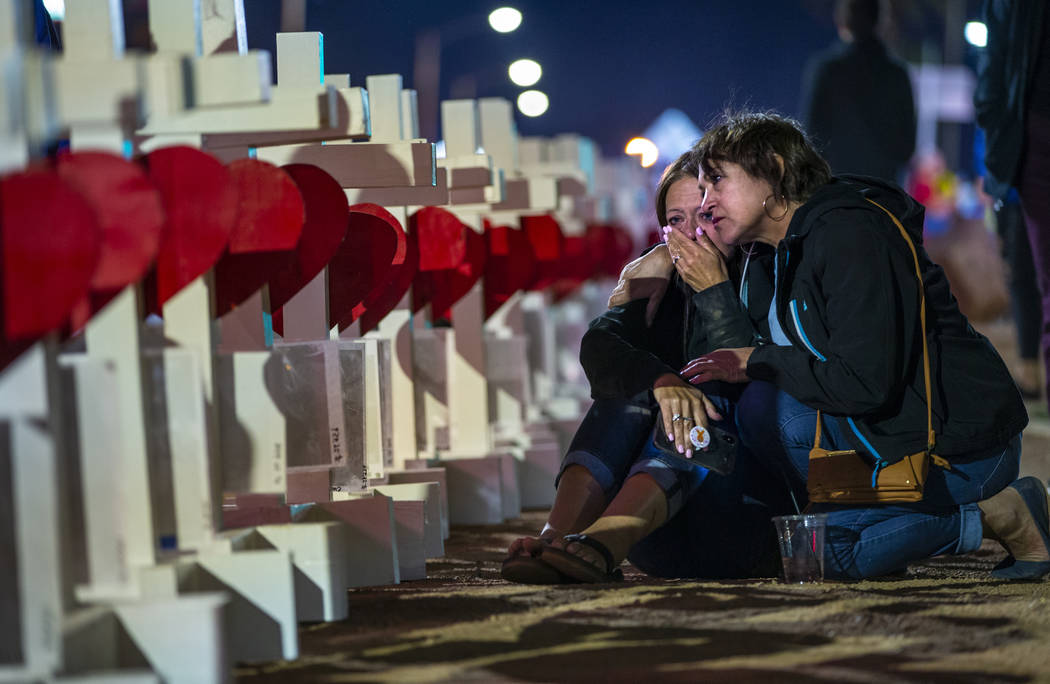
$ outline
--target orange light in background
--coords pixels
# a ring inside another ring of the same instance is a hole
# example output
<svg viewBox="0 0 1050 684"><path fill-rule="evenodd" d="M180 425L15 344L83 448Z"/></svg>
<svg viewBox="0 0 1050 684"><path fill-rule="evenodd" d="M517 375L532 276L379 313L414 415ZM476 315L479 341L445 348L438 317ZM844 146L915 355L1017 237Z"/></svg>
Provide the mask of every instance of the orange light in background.
<svg viewBox="0 0 1050 684"><path fill-rule="evenodd" d="M655 144L649 139L641 137L635 137L628 142L625 148L625 153L629 155L636 155L640 157L640 163L643 168L647 168L655 164L659 156L659 151Z"/></svg>

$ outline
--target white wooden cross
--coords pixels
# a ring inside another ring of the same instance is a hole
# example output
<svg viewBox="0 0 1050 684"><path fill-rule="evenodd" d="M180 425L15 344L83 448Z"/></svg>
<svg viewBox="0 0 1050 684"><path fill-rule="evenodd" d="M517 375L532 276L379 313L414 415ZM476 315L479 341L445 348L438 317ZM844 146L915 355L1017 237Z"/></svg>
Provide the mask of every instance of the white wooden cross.
<svg viewBox="0 0 1050 684"><path fill-rule="evenodd" d="M403 90L401 77L397 75L367 76L371 129L370 143L258 147L258 158L280 164L294 161L314 164L324 169L340 183L352 203L367 201L386 205L403 225L407 223L405 205L447 199L447 191L440 182L432 144L415 138L414 92ZM391 384L392 410L397 419L393 424L392 447L395 468L415 456L414 410L408 390L412 380L402 369L411 367L411 359L394 357L391 365L392 377ZM407 299L381 325L378 335L386 339L397 339L409 314ZM381 474L384 463L376 461L375 439L370 439L370 472ZM370 436L376 425L374 412L368 423ZM393 345L394 354L402 354L403 346Z"/></svg>
<svg viewBox="0 0 1050 684"><path fill-rule="evenodd" d="M95 540L88 548L89 567L93 569L89 584L79 589L82 600L102 600L109 596L137 593L137 576L133 569L155 565L157 540L154 528L146 430L148 419L141 362L140 325L144 303L140 285L129 285L89 321L85 330L88 357L109 364L115 376L115 399L109 407L96 404L94 416L83 416L88 423L99 424L106 419L98 412L115 411L119 427L115 447L106 454L107 443L82 443L84 457L103 459L85 463L84 467L110 473L108 479L96 481L84 491L86 524ZM141 118L146 83L140 58L124 55L122 12L119 6L105 0L83 0L68 4L64 22L64 54L54 67L60 117L69 127L72 150L96 149L124 155L132 131ZM122 515L115 521L113 507L118 505ZM124 552L113 555L117 547Z"/></svg>
<svg viewBox="0 0 1050 684"><path fill-rule="evenodd" d="M116 598L150 602L158 618L170 610L179 613L183 628L203 631L208 620L221 620L221 614L206 600L214 586L180 586L200 573L176 572L174 565L157 565L157 521L153 518L151 496L157 483L150 473L145 427L158 417L147 412L139 330L142 311L141 288L131 285L89 322L86 332L88 358L111 363L116 371L120 447L90 467L111 477L92 480L84 491L86 522L92 542L88 547L89 567L106 569L106 574L90 573L90 582L78 591L79 599L106 604ZM142 103L167 104L174 108L205 99L200 88L190 93L180 90L182 55L123 59L123 23L119 4L100 0L79 0L66 8L66 55L56 66L56 80L68 87L59 91L59 104L70 125L73 149L103 149L126 155L131 148L132 133L142 124ZM212 491L205 395L211 384L210 344L200 342L210 324L207 305L202 310L192 299L206 299L207 286L195 282L165 309L171 333L185 346L161 352L168 412L162 417L172 430L175 523L184 548L204 548L215 539L218 502ZM252 652L293 658L297 651L291 565L287 553L268 551L241 557L231 554L199 560L213 577L228 576L237 589L235 604L252 603L251 611L231 606L231 614L249 615L249 622L266 612L281 626L282 641L271 651L260 651L257 641ZM145 621L129 627L137 641L150 649L151 664L169 678L177 681L187 665L225 659L219 651L196 654L196 661L173 647L163 621ZM249 575L256 579L266 577L273 583L264 589L242 581ZM81 402L85 410L113 411L112 404ZM97 424L103 416L82 416L82 426ZM156 606L150 597L159 597L167 607ZM233 649L236 658L249 651ZM82 449L93 444L82 439ZM120 516L113 525L114 508Z"/></svg>
<svg viewBox="0 0 1050 684"><path fill-rule="evenodd" d="M145 447L133 453L135 437L142 437L143 411L136 336L123 379L112 360L100 355L70 359L75 389L58 388L55 361L44 345L37 345L2 374L3 394L16 387L18 404L25 406L34 396L24 383L26 365L51 368L48 394L65 398L64 405L53 404L33 420L33 430L26 432L21 419L30 415L24 410L9 423L13 461L8 460L12 499L34 526L31 536L22 530L32 552L20 554L22 570L32 572L18 584L23 603L24 625L31 630L22 644L33 679L49 679L59 671L76 674L80 644L86 631L94 631L94 662L111 669L117 665L116 644L94 629L87 614L100 614L98 610L77 608L70 578L86 574L90 583L75 595L92 599L132 595L140 588L135 571L151 565L154 545L148 498L126 496L129 484L141 493L149 492L149 479L136 477L145 473ZM77 150L82 146L124 149L122 138L137 117L135 104L141 93L139 78L127 79L128 69L114 67L116 88L99 87L96 101L81 109L76 105L90 84L80 85L77 92L55 92ZM67 56L53 65L56 84L70 83L72 72L84 76L84 64L108 69L122 50L122 20L117 6L81 1L71 6L66 25ZM146 653L149 660L169 681L186 681L187 664L224 663L216 646L198 650L192 662L171 645L169 634L125 623L124 628ZM209 593L189 601L151 607L154 619L163 623L175 609L186 627L203 633L218 626L223 597ZM120 329L125 321L109 307L110 319L88 333L97 340ZM81 471L82 497L71 491L71 460L79 451L84 458ZM129 439L120 420L124 407L138 413L140 430ZM132 406L120 406L117 390L124 379L139 389ZM61 442L62 463L55 459L51 441L59 428L66 428L68 439ZM113 39L93 42L81 32L94 24ZM85 504L84 518L79 511L59 512L79 499ZM130 116L120 116L117 101L131 101ZM88 557L77 557L81 546L73 540L83 540ZM137 298L118 296L115 308ZM117 355L129 348L122 340L119 349L106 350ZM31 101L39 84L26 85ZM78 422L65 424L66 415L76 414ZM139 469L122 467L134 459ZM113 659L107 662L104 652L108 646ZM146 504L136 509L128 498ZM10 16L5 2L0 15ZM130 326L137 336L137 317ZM47 568L32 565L43 560Z"/></svg>
<svg viewBox="0 0 1050 684"><path fill-rule="evenodd" d="M397 582L399 578L393 539L393 504L383 496L368 500L328 502L332 486L341 494L366 488L361 461L350 458L361 451L351 448L350 439L372 436L376 444L370 452L380 455L378 422L365 436L362 430L347 431L347 420L368 412L369 396L374 400L379 388L375 345L329 340L327 274L324 270L283 306L284 327L282 344L273 351L295 368L315 367L314 386L306 388L317 398L323 398L322 422L327 421L327 458L308 466L289 466L288 494L291 500L323 504L326 513L309 512L303 521L321 522L334 519L340 521L339 534L350 536L345 541L352 546L345 580L352 586L367 583ZM344 99L354 96L359 103L369 101L361 88L350 88L348 75L321 74L323 37L315 32L277 34L277 91L313 93L322 79L330 91L336 87ZM342 123L343 130L327 129L328 134L278 131L234 134L218 139L222 144L235 138L239 144L250 144L261 160L282 163L268 157L268 143L325 138L328 146L349 149L353 146L339 144L370 130L370 115L364 109ZM303 539L309 526L298 525L282 533L267 526L257 528L263 534L274 534L277 540ZM311 619L338 619L338 615L328 613ZM205 142L216 143L214 135ZM238 362L244 354L233 355ZM387 546L376 542L387 539ZM382 468L381 460L374 466Z"/></svg>
<svg viewBox="0 0 1050 684"><path fill-rule="evenodd" d="M0 607L0 627L5 635L5 644L0 647L0 680L26 681L46 677L60 668L63 658L61 626L71 590L62 569L70 562L68 531L63 528L63 508L69 505L68 492L63 490L60 459L62 447L59 416L53 404L56 400L55 342L51 341L36 344L0 374L0 494L7 503L0 510L0 544L5 550L0 565L0 579L6 588Z"/></svg>

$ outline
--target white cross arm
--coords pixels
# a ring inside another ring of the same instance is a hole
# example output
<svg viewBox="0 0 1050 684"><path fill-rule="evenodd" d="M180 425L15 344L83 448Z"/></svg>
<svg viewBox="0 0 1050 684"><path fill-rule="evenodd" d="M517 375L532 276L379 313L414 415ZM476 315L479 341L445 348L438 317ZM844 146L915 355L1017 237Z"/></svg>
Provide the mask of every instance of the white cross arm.
<svg viewBox="0 0 1050 684"><path fill-rule="evenodd" d="M243 55L235 53L221 53L201 58L194 58L189 61L193 95L192 106L197 107L226 106L267 102L271 100L271 62L269 52L256 50Z"/></svg>
<svg viewBox="0 0 1050 684"><path fill-rule="evenodd" d="M142 108L142 97L144 90L144 72L142 60L128 57L123 59L103 60L80 60L67 57L54 62L54 77L56 100L59 118L65 123L110 123L121 120L127 127L141 124ZM99 78L99 74L105 74L105 78Z"/></svg>
<svg viewBox="0 0 1050 684"><path fill-rule="evenodd" d="M293 96L286 97L274 87L271 102L223 108L199 108L165 116L153 116L142 129L135 132L139 135L150 135L196 133L208 134L227 133L252 133L294 130L327 130L338 122L339 96L335 89L323 88L300 90Z"/></svg>
<svg viewBox="0 0 1050 684"><path fill-rule="evenodd" d="M504 201L492 205L492 211L519 211L546 212L555 210L558 206L558 179L553 177L531 177L505 180Z"/></svg>
<svg viewBox="0 0 1050 684"><path fill-rule="evenodd" d="M405 141L386 143L360 143L340 145L292 145L257 148L257 158L279 166L291 163L303 163L315 165L323 169L345 188L399 187L406 186L434 186L436 182L435 172L436 164L434 145L424 141Z"/></svg>
<svg viewBox="0 0 1050 684"><path fill-rule="evenodd" d="M439 166L435 171L436 182L434 186L430 186L363 188L344 188L349 204L355 204L368 202L387 207L422 206L441 206L449 204L449 190L447 184L447 170Z"/></svg>
<svg viewBox="0 0 1050 684"><path fill-rule="evenodd" d="M273 129L269 131L246 133L234 132L207 135L204 144L209 148L272 146L281 145L307 143L321 140L330 141L342 139L367 139L370 134L370 125L368 109L368 93L362 88L348 88L335 89L335 122L332 126L325 128L294 129L286 126ZM274 86L275 97L280 100L295 94L296 89Z"/></svg>
<svg viewBox="0 0 1050 684"><path fill-rule="evenodd" d="M501 169L496 169L493 175L493 180L491 184L483 186L454 188L449 191L449 204L454 205L467 212L472 205L485 205L476 207L478 211L489 211L489 205L500 203L505 199L504 177Z"/></svg>
<svg viewBox="0 0 1050 684"><path fill-rule="evenodd" d="M492 157L486 154L472 154L444 158L438 160L438 164L449 170L449 187L454 190L458 189L475 188L493 185L496 178L497 173L493 166Z"/></svg>

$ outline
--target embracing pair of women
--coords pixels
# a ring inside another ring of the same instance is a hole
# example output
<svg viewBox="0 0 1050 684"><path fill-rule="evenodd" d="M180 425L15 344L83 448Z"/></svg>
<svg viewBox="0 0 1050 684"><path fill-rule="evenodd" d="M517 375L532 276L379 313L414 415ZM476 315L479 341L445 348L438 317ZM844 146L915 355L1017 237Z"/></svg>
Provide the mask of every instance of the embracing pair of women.
<svg viewBox="0 0 1050 684"><path fill-rule="evenodd" d="M941 554L974 552L986 537L998 540L1010 554L992 574L1000 579L1038 579L1050 573L1050 528L1046 488L1035 478L1017 479L1026 411L1009 373L993 347L961 315L944 274L922 249L923 207L895 185L862 177L834 177L796 122L773 114L746 113L728 116L665 172L657 192L657 214L667 239L626 267L606 312L591 323L580 353L595 399L562 463L555 502L542 533L513 541L501 572L507 580L536 583L597 582L616 579L625 557L646 573L666 577L749 577L775 574L778 558L770 517L798 512L807 506L807 472L816 433L828 450L855 450L877 472L927 447L931 420L936 464L930 470L921 501L885 504L811 504L808 511L828 513L824 574L833 579L858 579L905 571L909 563ZM703 458L688 437L694 426L718 426L736 437L736 466L725 475L691 462ZM653 427L667 435L678 455L670 454L653 439ZM931 372L928 404L924 368Z"/></svg>

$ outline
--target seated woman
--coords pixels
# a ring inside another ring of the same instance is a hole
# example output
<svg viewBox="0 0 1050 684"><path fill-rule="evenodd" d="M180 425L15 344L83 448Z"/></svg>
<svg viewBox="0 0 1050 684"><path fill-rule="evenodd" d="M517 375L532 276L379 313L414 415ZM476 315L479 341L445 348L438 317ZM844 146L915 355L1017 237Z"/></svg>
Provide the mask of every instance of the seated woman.
<svg viewBox="0 0 1050 684"><path fill-rule="evenodd" d="M713 233L730 246L758 241L776 247L774 296L768 312L771 343L716 351L692 361L682 372L694 382L750 382L739 407L741 438L752 452L787 463L798 495L804 494L814 436L820 434L821 448L857 451L876 472L926 448L929 433L924 349L928 349L935 458L920 502L864 505L814 504L811 512L827 512L826 575L832 578L864 578L902 571L911 562L941 554L974 552L984 537L1000 540L1013 557L992 574L1003 579L1035 579L1050 573L1050 536L1046 488L1035 477L1016 480L1026 413L1019 392L993 346L972 328L958 308L942 269L930 261L922 247L923 207L896 186L869 178L833 177L796 122L772 114L732 115L698 141L693 151L703 171L704 211L712 213ZM901 233L906 230L916 253Z"/></svg>
<svg viewBox="0 0 1050 684"><path fill-rule="evenodd" d="M652 442L656 422L685 458L694 456L688 434L693 425L715 421L733 431L733 401L738 388L718 384L698 390L676 374L688 359L722 346L754 344L756 325L765 330L765 310L771 297L768 249L762 258L725 260L730 249L703 234L696 166L685 155L666 170L657 189L656 210L661 224L671 228L667 240L627 266L607 312L592 322L582 342L581 361L589 379L595 401L570 446L557 481L556 499L540 537L526 537L512 542L501 572L506 580L531 583L594 582L614 579L625 556L649 574L670 576L741 577L774 571L776 559L770 516L793 511L784 481L767 476L747 453L739 453L733 472L724 476L662 452ZM750 320L739 298L736 282L744 281L743 295L761 301L759 318Z"/></svg>

